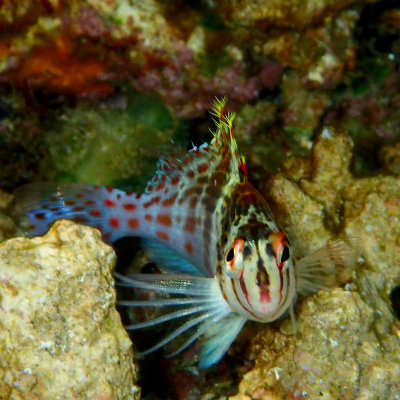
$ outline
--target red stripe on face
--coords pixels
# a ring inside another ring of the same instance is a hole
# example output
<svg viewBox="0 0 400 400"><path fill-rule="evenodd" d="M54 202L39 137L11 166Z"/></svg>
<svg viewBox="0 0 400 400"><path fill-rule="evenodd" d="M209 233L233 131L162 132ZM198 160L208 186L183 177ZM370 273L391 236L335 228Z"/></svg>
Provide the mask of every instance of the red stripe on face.
<svg viewBox="0 0 400 400"><path fill-rule="evenodd" d="M242 307L242 308L250 314L257 319L259 319L259 318L253 311L248 308L242 303L240 298L236 290L235 280L231 278L230 280L234 295L235 295L236 299L238 302Z"/></svg>
<svg viewBox="0 0 400 400"><path fill-rule="evenodd" d="M260 301L262 303L269 303L271 302L271 298L269 289L265 286L263 285L259 285Z"/></svg>
<svg viewBox="0 0 400 400"><path fill-rule="evenodd" d="M243 272L239 279L239 282L242 290L245 296L248 303L249 303L248 293L247 288L244 281L243 276Z"/></svg>

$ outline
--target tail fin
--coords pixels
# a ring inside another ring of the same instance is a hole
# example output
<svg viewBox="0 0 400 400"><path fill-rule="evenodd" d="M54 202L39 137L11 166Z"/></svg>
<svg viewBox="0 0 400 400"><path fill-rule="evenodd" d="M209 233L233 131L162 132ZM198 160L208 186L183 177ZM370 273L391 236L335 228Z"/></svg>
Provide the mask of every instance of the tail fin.
<svg viewBox="0 0 400 400"><path fill-rule="evenodd" d="M29 218L29 224L27 228L28 234L30 236L40 235L45 233L54 221L61 219L68 219L97 228L101 231L104 239L108 241L115 241L119 236L119 232L113 229L111 210L107 205L106 201L112 203L114 198L118 199L126 193L116 189L107 188L103 186L98 186L79 184L33 183L22 186L16 189L14 193L16 202L16 209L17 213L24 214Z"/></svg>

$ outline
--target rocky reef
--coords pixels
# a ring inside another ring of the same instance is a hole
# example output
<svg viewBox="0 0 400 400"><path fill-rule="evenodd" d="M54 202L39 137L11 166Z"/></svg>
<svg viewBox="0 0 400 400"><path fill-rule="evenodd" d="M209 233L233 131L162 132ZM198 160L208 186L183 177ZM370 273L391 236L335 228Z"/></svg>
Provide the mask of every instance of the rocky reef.
<svg viewBox="0 0 400 400"><path fill-rule="evenodd" d="M135 385L138 370L132 361L132 346L115 307L116 296L111 271L115 262L115 255L112 249L102 242L98 231L66 220L56 223L45 236L32 239L22 238L11 239L0 244L0 398L8 399L139 399L140 391Z"/></svg>

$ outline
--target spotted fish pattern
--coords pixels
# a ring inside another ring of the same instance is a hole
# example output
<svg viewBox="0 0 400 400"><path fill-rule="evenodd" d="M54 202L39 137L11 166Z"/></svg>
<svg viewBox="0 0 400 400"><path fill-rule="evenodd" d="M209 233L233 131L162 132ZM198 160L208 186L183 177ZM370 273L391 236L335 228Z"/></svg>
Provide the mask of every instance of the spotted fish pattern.
<svg viewBox="0 0 400 400"><path fill-rule="evenodd" d="M127 276L116 274L119 285L168 293L170 298L143 301L129 300L120 302L122 306L139 307L165 307L174 306L176 310L146 321L128 325L127 329L143 329L172 320L181 321L179 326L142 354L147 354L175 341L179 337L186 336L169 355L176 355L202 335L199 366L205 368L220 361L247 319L263 322L271 322L289 312L295 325L293 307L298 293L312 292L329 285L327 277L333 276L322 266L327 259L330 265L345 264L344 260L350 257L350 252L343 242L338 241L328 244L326 248L298 262L296 270L293 252L287 235L279 229L265 200L248 180L245 161L238 151L233 127L234 113L225 113L226 99L215 103L212 113L215 119L216 129L210 144L205 143L188 151L178 150L170 153L158 161L155 175L148 183L144 193L131 193L109 187L77 184L28 184L15 191L18 209L27 215L30 221L29 235L42 235L56 219L70 219L99 229L104 240L112 242L123 236L139 236L150 258L161 266L165 274L138 274Z"/></svg>

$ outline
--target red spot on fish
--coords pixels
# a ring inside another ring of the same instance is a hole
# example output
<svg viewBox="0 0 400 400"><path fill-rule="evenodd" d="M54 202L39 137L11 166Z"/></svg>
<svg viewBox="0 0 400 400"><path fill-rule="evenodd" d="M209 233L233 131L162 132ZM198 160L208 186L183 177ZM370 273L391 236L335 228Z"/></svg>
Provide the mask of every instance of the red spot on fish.
<svg viewBox="0 0 400 400"><path fill-rule="evenodd" d="M182 162L183 167L184 166L186 166L194 159L193 155L189 154Z"/></svg>
<svg viewBox="0 0 400 400"><path fill-rule="evenodd" d="M94 205L95 203L95 201L91 200L88 201L87 200L85 204L88 206Z"/></svg>
<svg viewBox="0 0 400 400"><path fill-rule="evenodd" d="M136 194L135 198L138 199L140 199L142 195L143 194L137 193L139 194Z"/></svg>
<svg viewBox="0 0 400 400"><path fill-rule="evenodd" d="M35 218L39 220L41 220L45 219L45 214L43 213L37 213L36 215L35 213Z"/></svg>
<svg viewBox="0 0 400 400"><path fill-rule="evenodd" d="M105 201L104 202L107 207L115 207L116 205L117 204L113 201L109 199L105 199Z"/></svg>
<svg viewBox="0 0 400 400"><path fill-rule="evenodd" d="M152 191L153 189L152 185L148 185L147 188L148 191Z"/></svg>
<svg viewBox="0 0 400 400"><path fill-rule="evenodd" d="M147 208L160 201L160 197L158 196L156 197L154 197L147 202L142 205L144 206L142 207Z"/></svg>
<svg viewBox="0 0 400 400"><path fill-rule="evenodd" d="M132 219L128 219L128 225L131 229L135 229L138 228L139 224L139 222L138 218L130 218Z"/></svg>
<svg viewBox="0 0 400 400"><path fill-rule="evenodd" d="M205 172L208 168L208 164L207 163L203 163L199 165L198 165L197 169L199 173L201 173Z"/></svg>
<svg viewBox="0 0 400 400"><path fill-rule="evenodd" d="M100 190L100 186L96 185L94 187L95 190Z"/></svg>
<svg viewBox="0 0 400 400"><path fill-rule="evenodd" d="M76 196L77 198L81 198L84 196L80 193L77 193Z"/></svg>
<svg viewBox="0 0 400 400"><path fill-rule="evenodd" d="M167 199L166 199L162 202L162 206L167 207L172 206L174 203L176 199L177 195L177 193L176 193L170 197Z"/></svg>
<svg viewBox="0 0 400 400"><path fill-rule="evenodd" d="M193 254L193 246L191 242L186 242L184 246L187 253L189 254Z"/></svg>
<svg viewBox="0 0 400 400"><path fill-rule="evenodd" d="M124 209L128 211L132 211L136 210L137 206L135 204L131 203L125 203L123 206Z"/></svg>
<svg viewBox="0 0 400 400"><path fill-rule="evenodd" d="M144 217L146 221L152 221L153 217L153 216L149 214L145 214L145 216Z"/></svg>
<svg viewBox="0 0 400 400"><path fill-rule="evenodd" d="M73 211L82 211L85 209L82 207L75 207L74 206Z"/></svg>
<svg viewBox="0 0 400 400"><path fill-rule="evenodd" d="M53 202L57 202L58 200L58 198L57 197L54 197L50 198L50 201Z"/></svg>
<svg viewBox="0 0 400 400"><path fill-rule="evenodd" d="M110 225L114 228L119 228L120 224L119 219L115 217L111 217L109 220Z"/></svg>
<svg viewBox="0 0 400 400"><path fill-rule="evenodd" d="M73 201L67 200L69 201L65 201L65 205L69 206L74 205L75 205L75 202Z"/></svg>
<svg viewBox="0 0 400 400"><path fill-rule="evenodd" d="M78 217L73 218L74 221L78 223L82 223L86 221L86 219L85 218L81 216L76 216Z"/></svg>
<svg viewBox="0 0 400 400"><path fill-rule="evenodd" d="M167 165L164 165L163 167L164 171L168 171L169 169Z"/></svg>
<svg viewBox="0 0 400 400"><path fill-rule="evenodd" d="M200 150L198 148L194 148L190 151L194 154L199 155L200 154Z"/></svg>
<svg viewBox="0 0 400 400"><path fill-rule="evenodd" d="M189 233L193 233L195 229L195 223L196 221L194 217L188 216L190 217L187 217L184 227L184 230Z"/></svg>
<svg viewBox="0 0 400 400"><path fill-rule="evenodd" d="M110 237L110 233L109 232L104 234L103 233L103 238L106 239L108 239Z"/></svg>
<svg viewBox="0 0 400 400"><path fill-rule="evenodd" d="M156 235L161 239L167 241L169 241L170 238L168 234L164 232L160 231L156 231Z"/></svg>
<svg viewBox="0 0 400 400"><path fill-rule="evenodd" d="M101 216L101 214L99 210L91 210L90 213L91 215L96 216Z"/></svg>
<svg viewBox="0 0 400 400"><path fill-rule="evenodd" d="M166 186L162 183L161 183L157 185L156 190L157 191L163 190L162 189Z"/></svg>
<svg viewBox="0 0 400 400"><path fill-rule="evenodd" d="M193 209L193 207L194 209L197 203L198 199L198 197L196 196L192 196L189 203L189 207Z"/></svg>
<svg viewBox="0 0 400 400"><path fill-rule="evenodd" d="M187 177L191 179L194 178L195 174L194 175L194 171L190 170L187 172Z"/></svg>
<svg viewBox="0 0 400 400"><path fill-rule="evenodd" d="M177 185L179 182L179 176L174 176L176 177L172 178L171 183L171 185Z"/></svg>
<svg viewBox="0 0 400 400"><path fill-rule="evenodd" d="M118 193L117 196L116 196L119 201L121 198L121 194Z"/></svg>
<svg viewBox="0 0 400 400"><path fill-rule="evenodd" d="M170 215L165 214L161 214L157 216L157 222L162 225L166 226L170 226L172 225L172 221Z"/></svg>
<svg viewBox="0 0 400 400"><path fill-rule="evenodd" d="M112 187L106 187L106 189L110 194L114 189Z"/></svg>

